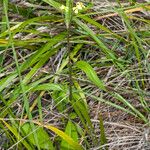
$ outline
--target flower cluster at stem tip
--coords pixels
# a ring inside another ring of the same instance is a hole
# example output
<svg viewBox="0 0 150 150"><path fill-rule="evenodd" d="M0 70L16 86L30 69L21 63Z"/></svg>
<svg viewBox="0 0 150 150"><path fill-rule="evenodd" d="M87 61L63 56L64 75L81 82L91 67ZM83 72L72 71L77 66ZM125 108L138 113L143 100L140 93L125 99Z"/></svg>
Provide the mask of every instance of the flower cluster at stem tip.
<svg viewBox="0 0 150 150"><path fill-rule="evenodd" d="M85 8L84 4L81 2L77 2L75 7L73 7L73 10L75 14L78 14L79 10L81 10ZM59 8L62 10L68 11L67 10L69 9L65 6L63 5Z"/></svg>

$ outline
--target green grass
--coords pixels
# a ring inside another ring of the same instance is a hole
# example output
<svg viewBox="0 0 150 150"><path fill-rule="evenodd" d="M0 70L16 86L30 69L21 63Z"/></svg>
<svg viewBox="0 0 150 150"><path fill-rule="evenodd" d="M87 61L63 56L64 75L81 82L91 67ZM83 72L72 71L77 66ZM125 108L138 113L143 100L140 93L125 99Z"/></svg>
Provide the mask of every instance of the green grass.
<svg viewBox="0 0 150 150"><path fill-rule="evenodd" d="M132 124L132 120L145 127L149 128L149 121L150 105L149 101L150 97L149 93L150 61L149 39L150 33L149 29L150 25L149 17L147 14L150 10L150 4L147 2L140 3L133 1L125 5L121 2L116 0L114 8L112 5L107 5L101 9L96 10L96 3L87 2L83 1L85 8L82 6L78 13L73 12L82 4L72 0L45 0L41 1L35 0L30 1L23 6L18 3L1 0L0 5L2 15L0 25L0 111L0 132L1 136L0 141L1 147L5 149L36 149L40 150L45 149L59 149L63 150L80 149L107 149L111 148L111 136L109 127L105 126L109 118L114 118L111 112L117 113L118 111L128 116L127 121ZM110 108L110 115L104 115L107 108ZM125 144L127 148L132 147L134 144L129 145ZM126 119L120 120L126 124ZM123 118L120 113L118 118ZM117 149L122 147L115 145Z"/></svg>

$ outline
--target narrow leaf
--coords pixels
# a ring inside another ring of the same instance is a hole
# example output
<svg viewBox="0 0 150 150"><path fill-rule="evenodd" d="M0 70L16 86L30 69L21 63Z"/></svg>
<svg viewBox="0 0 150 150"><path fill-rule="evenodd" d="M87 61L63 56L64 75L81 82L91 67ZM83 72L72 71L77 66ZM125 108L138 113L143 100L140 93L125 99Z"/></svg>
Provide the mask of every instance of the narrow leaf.
<svg viewBox="0 0 150 150"><path fill-rule="evenodd" d="M101 145L107 144L107 139L106 138L105 131L104 127L103 120L101 113L99 113L100 129L100 139ZM106 148L105 146L105 150L108 150L107 146Z"/></svg>
<svg viewBox="0 0 150 150"><path fill-rule="evenodd" d="M45 125L39 122L35 121L34 122L34 123L40 126L42 126L52 131L66 141L73 149L78 150L83 150L82 146L73 140L72 138L62 131L55 127L50 125Z"/></svg>
<svg viewBox="0 0 150 150"><path fill-rule="evenodd" d="M106 91L105 85L104 85L103 81L99 79L95 71L94 70L87 62L83 61L78 61L76 64L76 66L86 73L87 77L97 86L102 90Z"/></svg>
<svg viewBox="0 0 150 150"><path fill-rule="evenodd" d="M72 137L73 140L77 142L78 140L78 135L75 125L70 121L68 121L65 131L65 132L68 136ZM62 140L61 145L61 150L65 150L68 149L68 150L72 149L68 143L64 140Z"/></svg>
<svg viewBox="0 0 150 150"><path fill-rule="evenodd" d="M78 19L77 18L73 18L73 21L77 22L75 23L77 24L91 36L102 50L106 55L107 57L113 59L111 60L116 60L116 56L114 55L113 51L112 51L106 47L104 43L96 36L93 30L92 30L85 24Z"/></svg>
<svg viewBox="0 0 150 150"><path fill-rule="evenodd" d="M2 122L3 120L3 122L7 128L7 129L11 131L18 140L21 140L19 141L23 143L22 144L29 150L32 150L32 147L26 142L28 141L23 140L23 139L20 135L16 129L17 128L15 128L11 126L6 122L2 119L0 119Z"/></svg>
<svg viewBox="0 0 150 150"><path fill-rule="evenodd" d="M56 84L51 84L53 83L50 84L47 83L39 85L32 89L32 91L41 90L47 91L51 90L58 91L62 91L63 90L60 86Z"/></svg>
<svg viewBox="0 0 150 150"><path fill-rule="evenodd" d="M45 130L41 127L36 127L35 125L35 130L38 141L39 147L42 149L54 150L54 148L52 142L49 137L49 136ZM36 142L34 138L34 133L32 133L32 131L31 127L29 123L25 123L24 125L23 123L22 129L24 132L25 136L27 136L28 141L32 144L36 146Z"/></svg>
<svg viewBox="0 0 150 150"><path fill-rule="evenodd" d="M53 0L42 0L47 3L53 7L59 10L60 10L61 4Z"/></svg>

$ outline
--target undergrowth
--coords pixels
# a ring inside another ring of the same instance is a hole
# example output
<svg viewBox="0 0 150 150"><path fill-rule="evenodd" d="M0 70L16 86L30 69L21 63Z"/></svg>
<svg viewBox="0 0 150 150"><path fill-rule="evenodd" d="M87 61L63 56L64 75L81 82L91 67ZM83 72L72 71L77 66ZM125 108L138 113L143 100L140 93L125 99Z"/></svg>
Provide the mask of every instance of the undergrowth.
<svg viewBox="0 0 150 150"><path fill-rule="evenodd" d="M74 150L90 149L94 150L99 149L140 149L149 147L149 139L150 87L150 34L149 30L150 24L150 3L147 1L135 1L131 0L124 2L119 0L113 1L84 1L80 2L75 0L31 0L25 1L9 0L0 0L0 7L1 14L0 35L0 135L0 149L39 149L37 150L46 149ZM123 128L129 128L139 133L138 140L136 134L131 139ZM114 138L114 133L125 131L120 134L130 140L122 139L115 143L117 138ZM114 131L113 125L119 127ZM132 128L126 124L134 125ZM140 124L141 128L135 127Z"/></svg>

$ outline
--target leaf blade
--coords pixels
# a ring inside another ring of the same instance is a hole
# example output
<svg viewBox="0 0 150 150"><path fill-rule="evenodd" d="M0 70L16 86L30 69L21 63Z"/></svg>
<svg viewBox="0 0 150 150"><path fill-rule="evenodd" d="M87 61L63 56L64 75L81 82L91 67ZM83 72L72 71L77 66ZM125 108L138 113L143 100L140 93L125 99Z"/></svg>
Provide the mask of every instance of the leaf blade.
<svg viewBox="0 0 150 150"><path fill-rule="evenodd" d="M97 86L102 90L106 91L106 89L104 83L103 84L102 80L99 79L95 71L94 70L87 62L83 61L78 61L76 64L76 66L86 73L87 77Z"/></svg>

